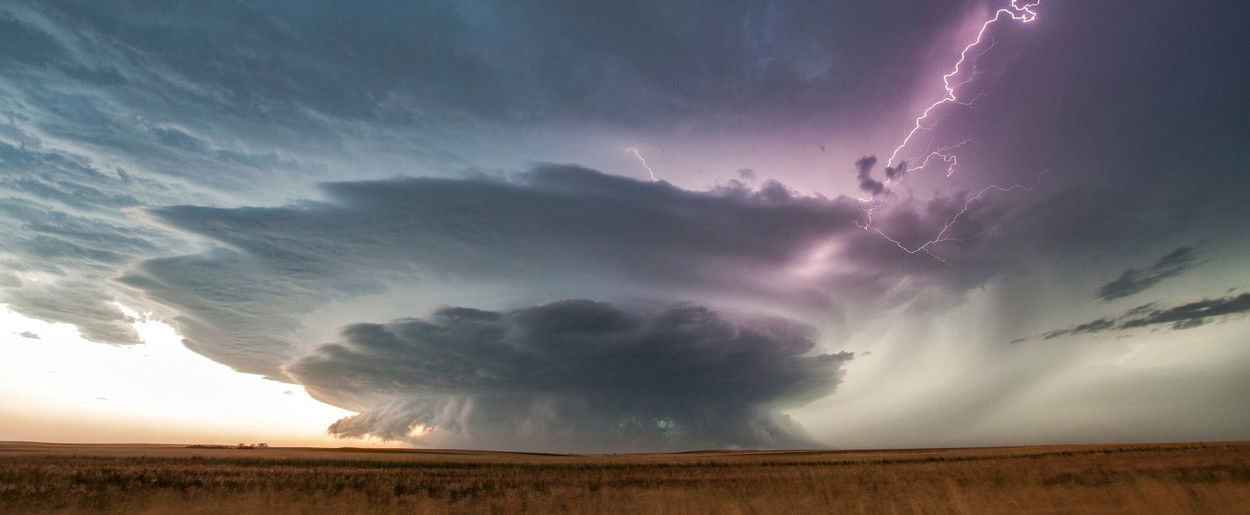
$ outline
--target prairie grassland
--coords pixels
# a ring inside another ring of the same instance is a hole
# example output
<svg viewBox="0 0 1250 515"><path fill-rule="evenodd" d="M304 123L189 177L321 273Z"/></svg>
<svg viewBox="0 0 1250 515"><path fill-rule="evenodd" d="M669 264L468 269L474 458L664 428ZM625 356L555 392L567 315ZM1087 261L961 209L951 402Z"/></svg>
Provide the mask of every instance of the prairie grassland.
<svg viewBox="0 0 1250 515"><path fill-rule="evenodd" d="M498 512L587 513L1250 513L1250 443L1107 445L875 451L793 451L574 456L462 451L390 451L278 448L246 450L124 445L62 445L0 442L0 512L7 513L263 513L270 515L293 513Z"/></svg>

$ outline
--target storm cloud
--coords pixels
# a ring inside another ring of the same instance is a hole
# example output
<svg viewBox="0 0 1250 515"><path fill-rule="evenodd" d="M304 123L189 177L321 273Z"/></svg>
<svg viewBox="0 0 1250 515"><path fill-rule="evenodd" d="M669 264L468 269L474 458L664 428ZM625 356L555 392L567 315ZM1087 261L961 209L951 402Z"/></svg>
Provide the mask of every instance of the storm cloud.
<svg viewBox="0 0 1250 515"><path fill-rule="evenodd" d="M333 425L335 434L405 438L420 424L451 445L491 444L555 448L545 430L591 449L596 432L620 448L793 445L803 433L778 412L836 384L841 357L800 381L777 371L841 349L872 346L885 372L865 392L939 391L894 370L931 348L935 375L984 360L998 371L1003 349L977 346L1052 327L1051 337L1190 327L1244 314L1241 295L1199 300L1189 287L1208 251L1183 242L1212 241L1211 282L1243 271L1247 209L1248 61L1228 52L1248 47L1245 13L1207 2L1134 4L1132 17L1114 3L1046 2L1037 24L998 23L956 82L970 105L946 103L925 120L898 158L924 164L926 152L958 144L959 166L953 175L899 164L874 175L877 158L896 146L928 103L941 98L942 76L998 1L849 3L820 1L567 2L435 1L372 10L332 2L126 5L16 1L0 8L0 302L27 317L74 324L86 339L115 344L140 343L122 305L172 323L192 350L242 371L309 386L320 398L362 412ZM738 403L703 393L708 363L739 371L729 356L690 342L735 341L722 327L753 334L747 360L773 377L733 379L761 392ZM631 363L610 386L592 361L555 362L536 338L512 350L490 328L510 333L587 334L587 356L605 359L615 337ZM937 347L959 306L986 297L1007 299L959 332L959 346ZM1097 318L1101 303L1157 291L1162 283L1178 296ZM692 384L657 381L651 356L689 367ZM648 403L623 391L630 382L685 391ZM601 323L589 329L544 329L533 313ZM486 354L517 351L559 387ZM681 341L663 319L717 320ZM779 333L758 325L772 315L818 327ZM627 147L643 148L662 181L632 180L645 175ZM480 383L456 369L501 370L498 383ZM767 349L802 340L816 346L802 355ZM1032 184L1038 188L973 195L988 185ZM874 195L871 228L862 231L867 206L854 196ZM455 333L459 348L417 328ZM961 419L978 420L993 409L979 404ZM1084 359L1054 354L1054 370ZM913 21L884 39L879 27ZM410 375L430 361L447 365L433 372ZM1071 319L1050 316L1070 303ZM982 388L1006 396L1002 383Z"/></svg>
<svg viewBox="0 0 1250 515"><path fill-rule="evenodd" d="M662 182L642 182L569 166L544 166L506 180L417 178L325 184L326 200L275 208L221 208L177 206L153 210L153 215L169 226L206 238L212 246L200 254L145 260L118 281L170 308L193 349L242 370L274 375L293 347L303 316L326 304L413 286L430 303L446 303L446 288L507 287L497 301L525 303L599 292L615 296L633 289L633 295L684 300L721 293L775 302L777 306L826 304L830 301L811 286L784 276L808 249L852 230L858 211L852 200L798 195L772 181L755 190L736 185L697 193ZM768 275L740 273L746 270L771 270Z"/></svg>
<svg viewBox="0 0 1250 515"><path fill-rule="evenodd" d="M639 299L665 303L714 299L714 304L813 320L841 335L890 310L968 291L1046 256L1080 259L1090 252L1086 242L1116 237L1125 246L1163 236L1186 217L1166 211L1124 211L1103 205L1074 203L1073 193L1063 192L1022 204L1008 193L984 197L964 210L970 194L963 192L922 202L907 197L875 214L873 231L860 228L864 205L853 198L799 194L772 180L752 188L737 182L703 191L682 189L663 181L640 181L569 165L542 165L526 172L499 177L412 178L322 184L322 199L274 207L225 208L184 205L152 209L150 215L165 226L200 239L202 252L140 261L115 281L174 320L192 349L240 370L283 379L282 364L300 353L308 339L342 324L406 316L402 304L423 309L450 303L509 308L564 298ZM965 210L949 243L932 247L934 255L902 252L884 233L909 246L934 237L951 216ZM308 315L335 305L334 317ZM1071 218L1076 221L1066 230L1054 229Z"/></svg>
<svg viewBox="0 0 1250 515"><path fill-rule="evenodd" d="M423 437L446 443L469 442L519 448L576 450L793 446L807 443L798 427L778 414L777 409L809 401L832 392L839 380L841 364L851 358L849 353L814 354L814 330L783 318L756 318L733 322L702 306L680 305L652 312L585 300L568 300L503 312L443 307L426 318L401 319L385 324L354 324L341 329L341 341L317 347L286 368L315 397L362 412L337 423L330 430L338 435L406 438L418 427L430 432Z"/></svg>

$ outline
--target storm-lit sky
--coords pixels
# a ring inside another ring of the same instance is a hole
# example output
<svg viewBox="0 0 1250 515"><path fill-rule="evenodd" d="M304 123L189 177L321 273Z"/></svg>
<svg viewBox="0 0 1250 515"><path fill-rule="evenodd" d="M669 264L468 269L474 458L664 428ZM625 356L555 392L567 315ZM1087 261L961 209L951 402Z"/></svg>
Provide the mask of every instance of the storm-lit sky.
<svg viewBox="0 0 1250 515"><path fill-rule="evenodd" d="M1250 439L1250 13L1231 2L1011 0L544 2L243 2L4 2L0 14L0 440L204 442L433 446L599 452L708 448L877 447Z"/></svg>

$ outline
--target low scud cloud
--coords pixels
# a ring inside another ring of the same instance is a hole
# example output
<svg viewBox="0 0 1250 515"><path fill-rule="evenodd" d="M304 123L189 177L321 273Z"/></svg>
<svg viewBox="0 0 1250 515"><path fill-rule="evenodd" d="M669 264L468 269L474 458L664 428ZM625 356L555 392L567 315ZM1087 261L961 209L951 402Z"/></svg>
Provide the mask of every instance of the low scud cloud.
<svg viewBox="0 0 1250 515"><path fill-rule="evenodd" d="M524 449L623 450L798 446L811 443L799 427L777 411L830 394L840 380L841 364L852 358L849 353L815 353L814 329L786 319L756 317L733 321L708 308L686 304L659 310L633 309L587 300L567 300L503 312L444 307L426 317L401 319L384 324L353 324L342 329L339 341L319 346L287 367L287 372L317 398L361 412L336 423L329 430L339 436L405 439L449 445L485 445Z"/></svg>

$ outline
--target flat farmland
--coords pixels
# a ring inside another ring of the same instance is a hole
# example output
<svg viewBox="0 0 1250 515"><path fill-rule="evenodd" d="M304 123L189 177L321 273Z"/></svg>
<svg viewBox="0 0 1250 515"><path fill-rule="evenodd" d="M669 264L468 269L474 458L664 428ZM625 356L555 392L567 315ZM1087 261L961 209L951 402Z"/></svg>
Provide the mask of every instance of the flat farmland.
<svg viewBox="0 0 1250 515"><path fill-rule="evenodd" d="M1250 442L847 451L712 451L668 454L608 455L557 455L472 451L279 448L251 449L197 448L175 445L115 445L0 442L0 512L7 513L444 513L791 513L814 512L855 513L1250 513Z"/></svg>

